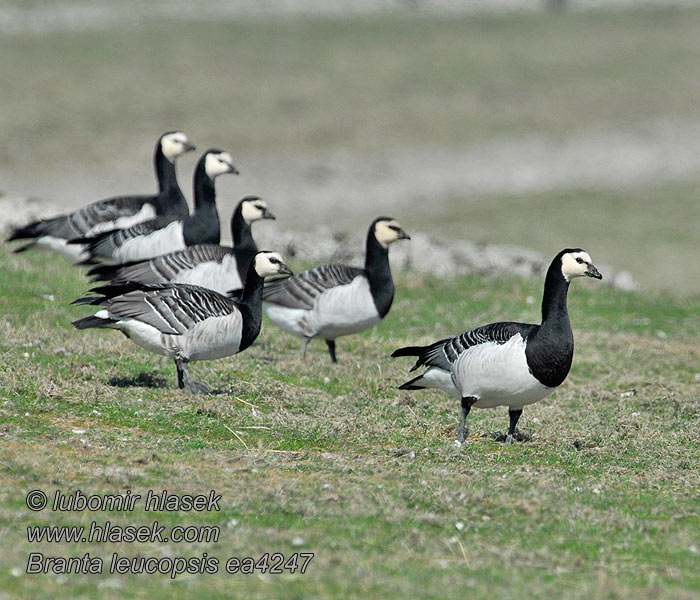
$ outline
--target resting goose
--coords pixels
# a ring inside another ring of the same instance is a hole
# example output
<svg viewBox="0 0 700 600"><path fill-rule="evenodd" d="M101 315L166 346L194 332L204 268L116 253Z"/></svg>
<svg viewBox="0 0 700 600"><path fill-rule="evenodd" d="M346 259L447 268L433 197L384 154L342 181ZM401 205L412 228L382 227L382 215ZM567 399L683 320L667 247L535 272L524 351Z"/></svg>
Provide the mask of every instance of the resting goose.
<svg viewBox="0 0 700 600"><path fill-rule="evenodd" d="M540 325L511 322L500 322L482 326L452 338L443 339L428 346L405 347L395 351L391 357L417 356L418 360L410 371L427 366L425 372L400 386L404 390L438 388L460 399L462 409L457 438L458 444L465 441L465 420L472 407L487 408L503 405L509 406L510 425L506 439L508 445L512 444L516 426L524 406L543 399L565 380L571 367L574 349L574 340L567 309L567 294L570 281L576 277L585 276L602 279L588 253L580 249L565 249L554 258L546 274L542 305L542 321Z"/></svg>
<svg viewBox="0 0 700 600"><path fill-rule="evenodd" d="M219 218L216 206L216 198L214 180L220 175L228 173L238 174L230 154L221 150L211 149L202 155L195 168L194 181L194 214L175 219L169 216L158 217L132 226L128 228L107 232L90 237L71 240L69 244L86 244L85 257L81 264L93 264L97 263L118 264L150 258L185 248L195 244L218 244L220 240L220 231Z"/></svg>
<svg viewBox="0 0 700 600"><path fill-rule="evenodd" d="M251 224L259 220L276 218L269 210L265 201L255 196L247 196L240 201L231 217L231 232L234 243L233 248L209 244L201 244L146 260L114 266L110 265L101 265L93 268L87 273L94 276L92 281L135 281L143 283L157 283L161 282L186 283L208 288L223 293L242 288L249 265L258 250L251 233Z"/></svg>
<svg viewBox="0 0 700 600"><path fill-rule="evenodd" d="M83 246L66 243L71 239L94 235L100 232L129 227L157 216L171 215L175 218L185 217L188 213L187 203L178 185L175 167L175 160L185 153L196 149L183 132L167 132L160 137L155 147L154 164L159 190L158 194L150 195L118 196L92 203L73 212L48 219L35 221L23 227L14 229L7 240L30 239L30 242L16 249L15 252L22 252L36 246L54 250L72 263L79 261Z"/></svg>
<svg viewBox="0 0 700 600"><path fill-rule="evenodd" d="M364 269L340 264L323 265L288 278L280 278L265 283L263 295L265 313L280 329L303 339L302 352L303 357L311 339L318 337L325 339L332 362L336 364L335 341L337 337L359 332L375 325L389 312L394 297L394 287L388 257L388 246L397 240L410 238L393 218L379 216L370 226L367 235L365 265Z"/></svg>
<svg viewBox="0 0 700 600"><path fill-rule="evenodd" d="M259 334L262 318L262 300L263 278L275 274L292 274L277 252L264 251L256 254L249 268L243 291L238 301L212 290L193 285L165 283L157 284L143 284L132 282L119 283L92 289L100 296L77 299L73 304L88 304L102 307L95 315L76 320L73 324L77 329L98 328L118 329L137 345L151 352L175 359L179 388L189 393L210 394L208 387L189 378L187 366L189 362L221 358L241 352L250 346Z"/></svg>

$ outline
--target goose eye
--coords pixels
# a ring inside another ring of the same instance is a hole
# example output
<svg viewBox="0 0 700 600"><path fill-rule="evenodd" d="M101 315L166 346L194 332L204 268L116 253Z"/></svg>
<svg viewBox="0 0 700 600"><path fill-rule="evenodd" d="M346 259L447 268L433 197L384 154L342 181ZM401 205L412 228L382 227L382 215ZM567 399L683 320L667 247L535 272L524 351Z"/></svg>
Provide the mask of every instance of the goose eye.
<svg viewBox="0 0 700 600"><path fill-rule="evenodd" d="M584 263L584 261L581 257L577 257L576 260L577 263L582 264Z"/></svg>
<svg viewBox="0 0 700 600"><path fill-rule="evenodd" d="M388 228L394 231L399 232L399 227L393 225L389 225Z"/></svg>

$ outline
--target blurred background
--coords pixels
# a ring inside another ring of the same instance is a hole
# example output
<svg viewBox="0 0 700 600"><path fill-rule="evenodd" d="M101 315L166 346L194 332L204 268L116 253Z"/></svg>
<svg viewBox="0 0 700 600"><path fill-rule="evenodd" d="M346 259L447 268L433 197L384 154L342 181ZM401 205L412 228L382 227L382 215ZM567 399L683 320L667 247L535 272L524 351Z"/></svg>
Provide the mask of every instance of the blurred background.
<svg viewBox="0 0 700 600"><path fill-rule="evenodd" d="M151 191L155 185L150 156L156 139L164 130L183 129L201 150L216 146L233 152L242 176L217 183L225 232L232 206L242 195L257 194L267 199L278 218L275 226L313 233L322 224L341 230L362 229L379 212L396 216L409 231L422 230L438 237L523 246L551 255L565 246L584 246L598 262L629 270L645 288L680 295L700 293L700 1L578 0L323 0L150 0L0 0L0 190L3 219L11 219L21 197L40 197L42 209L57 212L115 194ZM180 183L189 197L195 155L179 162Z"/></svg>

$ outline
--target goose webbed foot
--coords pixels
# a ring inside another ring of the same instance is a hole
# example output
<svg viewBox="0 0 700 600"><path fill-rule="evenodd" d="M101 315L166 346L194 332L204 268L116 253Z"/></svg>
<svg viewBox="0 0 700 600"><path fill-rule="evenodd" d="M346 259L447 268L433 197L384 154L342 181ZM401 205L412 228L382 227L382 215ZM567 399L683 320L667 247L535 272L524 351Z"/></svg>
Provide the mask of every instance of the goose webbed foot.
<svg viewBox="0 0 700 600"><path fill-rule="evenodd" d="M210 388L203 384L191 379L187 379L184 384L183 391L186 393L194 395L210 395L213 393Z"/></svg>
<svg viewBox="0 0 700 600"><path fill-rule="evenodd" d="M337 364L338 362L336 355L335 348L335 340L326 340L326 342L332 363Z"/></svg>
<svg viewBox="0 0 700 600"><path fill-rule="evenodd" d="M523 410L522 408L520 409L509 409L510 424L508 432L504 442L506 446L511 446L514 442L514 438L516 426L519 419L522 414Z"/></svg>
<svg viewBox="0 0 700 600"><path fill-rule="evenodd" d="M187 361L175 359L177 371L178 383L178 387L186 393L196 395L209 395L213 393L207 386L192 379L189 376L187 365Z"/></svg>
<svg viewBox="0 0 700 600"><path fill-rule="evenodd" d="M463 397L461 400L461 417L459 425L457 437L455 445L460 446L464 443L468 432L465 427L466 418L470 411L472 406L478 399L474 397Z"/></svg>

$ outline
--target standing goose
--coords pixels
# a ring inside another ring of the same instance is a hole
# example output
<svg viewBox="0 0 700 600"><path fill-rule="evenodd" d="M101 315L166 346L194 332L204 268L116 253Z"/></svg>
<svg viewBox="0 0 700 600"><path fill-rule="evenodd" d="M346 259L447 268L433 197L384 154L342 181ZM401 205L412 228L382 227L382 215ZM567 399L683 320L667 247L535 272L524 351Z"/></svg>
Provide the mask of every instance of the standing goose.
<svg viewBox="0 0 700 600"><path fill-rule="evenodd" d="M218 244L220 240L220 231L219 218L215 202L216 198L214 180L220 175L228 173L238 174L230 154L221 150L211 149L202 155L195 168L194 181L194 214L174 219L168 216L158 217L121 230L107 232L91 237L71 240L69 244L86 244L85 257L81 264L93 264L97 263L118 264L150 258L185 248L195 244Z"/></svg>
<svg viewBox="0 0 700 600"><path fill-rule="evenodd" d="M389 312L394 297L394 287L388 257L388 246L397 240L410 238L393 218L379 217L370 225L367 236L365 265L364 269L340 264L323 265L288 278L281 278L267 282L264 287L263 297L266 314L280 329L303 339L302 352L303 357L311 339L318 337L325 339L332 362L336 364L335 341L337 337L359 332L375 325Z"/></svg>
<svg viewBox="0 0 700 600"><path fill-rule="evenodd" d="M275 274L291 274L280 255L275 252L264 251L256 254L249 268L241 297L235 300L212 290L192 285L167 283L155 284L143 284L132 282L119 283L92 289L101 296L77 299L73 304L87 304L103 307L95 315L76 320L73 324L77 329L98 328L110 328L119 330L135 343L148 351L175 359L179 388L189 393L207 394L211 391L204 385L189 378L187 366L189 362L221 358L241 352L250 346L259 334L262 318L262 300L263 278Z"/></svg>
<svg viewBox="0 0 700 600"><path fill-rule="evenodd" d="M67 241L79 237L86 237L105 231L128 227L156 216L171 215L175 218L185 217L188 213L187 203L178 185L175 167L175 160L185 153L196 149L183 132L167 132L160 137L155 147L154 164L159 190L156 195L119 196L92 203L73 212L48 219L35 221L23 227L14 229L7 240L30 239L30 242L16 249L15 252L22 252L35 246L52 249L72 263L79 261L83 248L78 245L69 245Z"/></svg>
<svg viewBox="0 0 700 600"><path fill-rule="evenodd" d="M231 232L234 243L234 248L209 244L201 244L150 259L116 266L108 265L95 266L87 274L93 276L93 281L135 281L143 283L187 283L211 289L223 293L242 288L251 261L258 250L251 233L251 224L258 220L275 218L263 200L255 196L248 196L241 200L234 211L231 221Z"/></svg>
<svg viewBox="0 0 700 600"><path fill-rule="evenodd" d="M410 371L425 366L427 370L399 387L404 390L438 388L461 399L461 413L457 441L462 444L465 439L465 420L472 407L487 408L503 405L509 406L510 424L505 444L512 444L516 426L524 406L543 399L565 380L571 367L574 350L574 341L567 308L567 295L570 279L582 276L602 279L588 253L580 249L565 249L554 258L546 274L542 305L542 321L541 325L512 322L498 322L479 327L455 337L444 339L427 346L404 347L395 351L391 357L417 356L418 360Z"/></svg>

